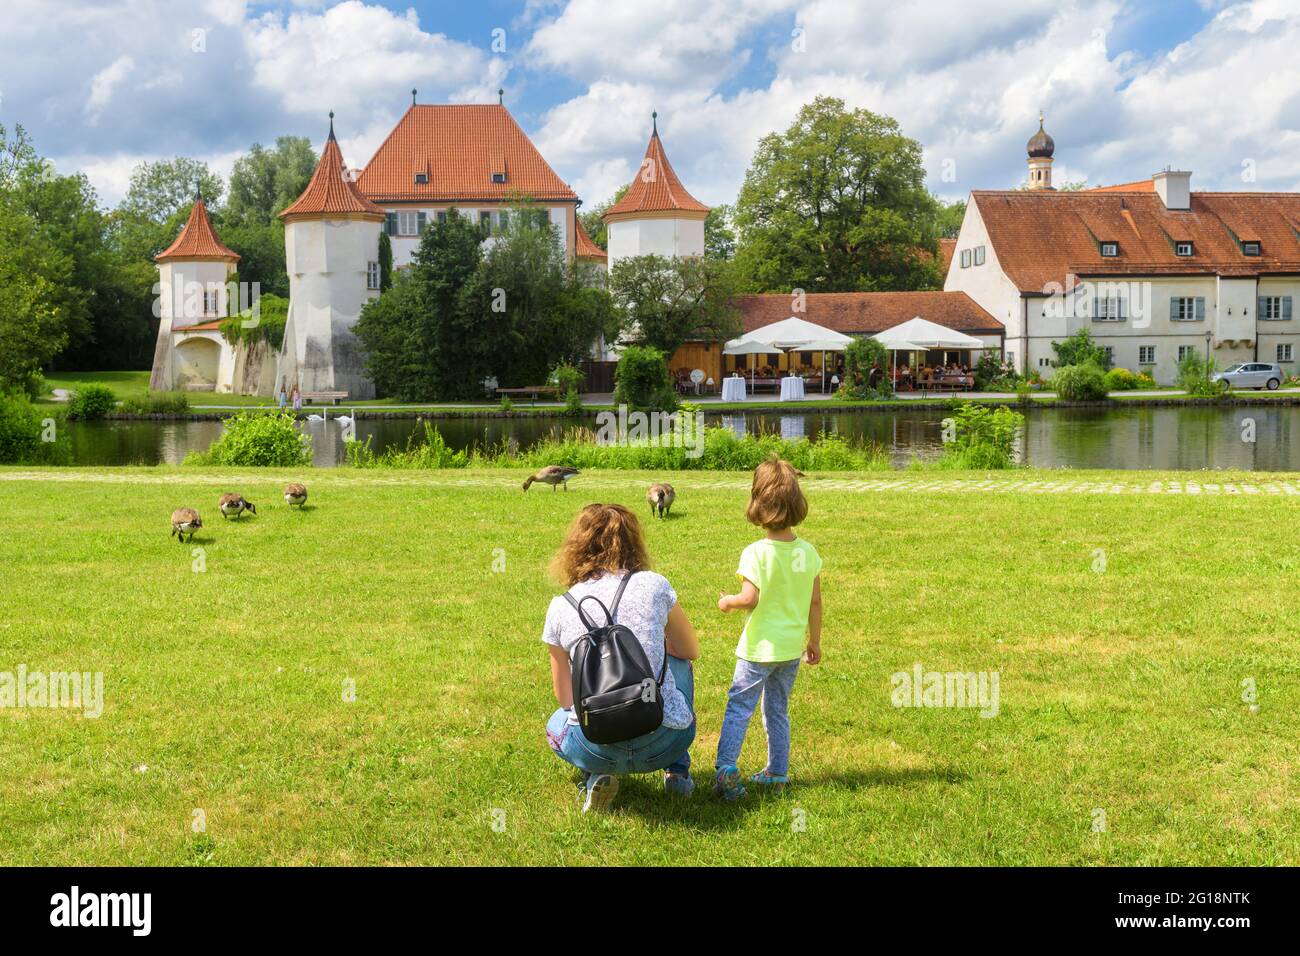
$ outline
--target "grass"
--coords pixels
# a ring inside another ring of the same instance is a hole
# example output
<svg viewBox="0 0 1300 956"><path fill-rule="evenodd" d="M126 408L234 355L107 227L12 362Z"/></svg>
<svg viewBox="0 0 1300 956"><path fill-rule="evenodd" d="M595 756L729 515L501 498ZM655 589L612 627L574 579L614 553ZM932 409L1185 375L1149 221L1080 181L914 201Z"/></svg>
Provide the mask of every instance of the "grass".
<svg viewBox="0 0 1300 956"><path fill-rule="evenodd" d="M643 513L647 473L584 473L569 492L519 491L522 470L439 473L0 469L0 669L103 671L107 704L97 720L63 710L0 709L0 864L696 864L1295 864L1300 862L1300 686L1291 602L1300 549L1283 530L1300 520L1300 499L1283 495L1199 496L835 490L821 476L805 479L812 508L803 532L825 556L825 663L802 671L792 702L795 784L787 792L723 806L705 793L740 621L714 610L743 546L756 536L743 519L747 475L677 474L678 502L670 521L644 523L655 565L673 581L705 647L697 669L699 734L692 751L702 790L686 803L666 800L653 776L628 779L611 815L584 819L575 807L574 773L547 750L542 725L554 706L539 629L554 588L543 571L571 516L588 500L619 500ZM889 676L918 662L928 670L999 671L1000 715L984 720L971 710L894 709ZM199 507L208 526L186 547L167 537L169 512L180 505ZM242 490L261 513L226 523L214 507L225 490ZM300 514L282 504L280 486L298 477L309 481L311 506ZM1030 475L1146 483L1148 474L1055 473ZM764 737L754 724L741 769L761 769ZM1243 678L1257 682L1261 712L1252 715L1240 698ZM1106 811L1107 832L1091 832L1096 808ZM202 548L207 570L192 571L193 548ZM193 832L194 810L204 811L206 833ZM1093 571L1097 548L1105 549L1106 571Z"/></svg>

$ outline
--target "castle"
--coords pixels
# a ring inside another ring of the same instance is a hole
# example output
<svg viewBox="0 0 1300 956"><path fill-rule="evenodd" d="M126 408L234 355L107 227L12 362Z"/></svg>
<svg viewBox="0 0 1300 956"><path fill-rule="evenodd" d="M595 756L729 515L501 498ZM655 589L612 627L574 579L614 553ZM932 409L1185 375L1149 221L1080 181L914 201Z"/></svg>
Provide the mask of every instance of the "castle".
<svg viewBox="0 0 1300 956"><path fill-rule="evenodd" d="M1300 343L1292 306L1300 291L1300 193L1193 192L1190 172L1166 169L1146 180L1092 189L1056 189L1051 175L1056 147L1040 116L1040 126L1027 143L1027 180L1020 190L972 190L958 238L942 243L945 291L811 294L801 318L847 334L873 335L918 315L975 337L1019 371L1052 374L1054 343L1086 327L1115 364L1171 384L1187 354L1206 355L1219 363L1266 362L1294 375ZM270 394L298 385L305 394L335 393L358 400L375 396L353 328L365 303L380 294L379 235L389 235L397 269L409 263L425 228L456 211L482 225L489 243L521 196L527 196L552 224L567 256L603 268L635 255L701 256L709 207L692 197L670 165L654 116L643 161L624 196L605 212L608 254L590 240L576 215L581 200L554 172L503 105L419 105L414 101L364 170L347 170L331 125L315 174L299 198L282 211L291 302L281 348L230 345L218 331L222 318L239 312L225 284L240 258L217 238L200 196L177 240L157 257L163 294L151 388ZM687 342L668 362L677 375L695 369L713 381L744 366L745 356L724 356L717 342ZM736 300L745 332L790 316L789 295L750 295ZM816 368L821 355L775 355L754 362L787 368L792 359ZM921 357L923 362L974 364L968 351ZM603 342L596 342L593 358L614 358Z"/></svg>
<svg viewBox="0 0 1300 956"><path fill-rule="evenodd" d="M335 136L332 112L328 137L314 173L302 194L278 215L285 224L286 265L290 283L289 313L279 353L227 343L219 329L222 319L240 312L226 285L240 258L219 241L200 197L176 241L157 257L163 294L151 388L273 394L296 385L306 394L340 393L357 400L375 396L353 328L365 303L380 294L379 235L389 235L395 269L409 264L425 229L455 212L482 225L488 242L503 227L521 195L548 218L567 257L604 269L626 256L654 253L670 257L700 256L704 250L704 221L710 209L688 194L669 162L652 115L652 131L643 162L623 198L606 212L609 254L592 242L577 217L580 198L554 172L503 105L421 105L413 102L363 170L348 170Z"/></svg>

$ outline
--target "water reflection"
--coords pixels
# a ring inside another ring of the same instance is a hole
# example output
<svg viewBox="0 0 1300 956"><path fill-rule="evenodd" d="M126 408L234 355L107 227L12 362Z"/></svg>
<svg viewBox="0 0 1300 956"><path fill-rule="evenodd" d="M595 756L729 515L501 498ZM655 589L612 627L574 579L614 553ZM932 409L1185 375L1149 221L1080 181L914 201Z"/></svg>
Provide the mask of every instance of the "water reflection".
<svg viewBox="0 0 1300 956"><path fill-rule="evenodd" d="M1300 407L1159 407L1112 409L1032 409L1016 446L1023 461L1038 467L1193 470L1197 469L1300 470ZM914 459L929 460L942 453L941 430L947 410L905 410L884 412L818 412L807 414L732 414L709 417L709 423L730 429L737 434L776 433L790 439L836 434L849 441L877 445L900 467ZM189 451L206 449L222 432L220 422L78 422L70 425L74 461L87 465L180 463ZM438 420L433 423L451 448L495 447L509 441L524 447L567 427L556 419L496 418ZM357 420L354 435L377 451L424 441L424 423L416 419ZM302 423L303 431L312 437L315 465L328 467L344 459L344 429L335 419Z"/></svg>

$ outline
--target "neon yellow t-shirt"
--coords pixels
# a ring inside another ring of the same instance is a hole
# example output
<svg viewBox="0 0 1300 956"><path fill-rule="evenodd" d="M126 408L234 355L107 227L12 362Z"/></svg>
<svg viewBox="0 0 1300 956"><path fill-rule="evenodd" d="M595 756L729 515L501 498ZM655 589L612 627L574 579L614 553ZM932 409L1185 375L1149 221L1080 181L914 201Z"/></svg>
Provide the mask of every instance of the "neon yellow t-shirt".
<svg viewBox="0 0 1300 956"><path fill-rule="evenodd" d="M759 603L749 614L736 650L737 657L756 663L780 662L797 659L803 654L814 582L822 567L822 560L813 545L802 539L788 542L765 539L750 544L742 553L737 571L738 576L753 583L759 590Z"/></svg>

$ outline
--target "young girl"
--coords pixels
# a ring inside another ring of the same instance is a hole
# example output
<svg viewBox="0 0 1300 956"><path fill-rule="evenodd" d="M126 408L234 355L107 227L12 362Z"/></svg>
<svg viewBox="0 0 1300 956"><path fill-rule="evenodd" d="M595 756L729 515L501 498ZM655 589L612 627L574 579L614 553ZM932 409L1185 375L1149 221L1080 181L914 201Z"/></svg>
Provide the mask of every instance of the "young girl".
<svg viewBox="0 0 1300 956"><path fill-rule="evenodd" d="M815 548L791 530L806 518L807 502L799 486L796 469L775 457L756 468L746 518L768 533L742 551L737 572L742 584L738 594L720 596L719 611L745 610L750 612L736 650L737 661L719 739L714 790L729 801L745 795L737 765L749 721L761 697L764 728L768 739L768 766L748 779L759 786L782 785L788 782L789 740L788 701L801 659L811 665L819 663L822 612L819 573L823 563Z"/></svg>

